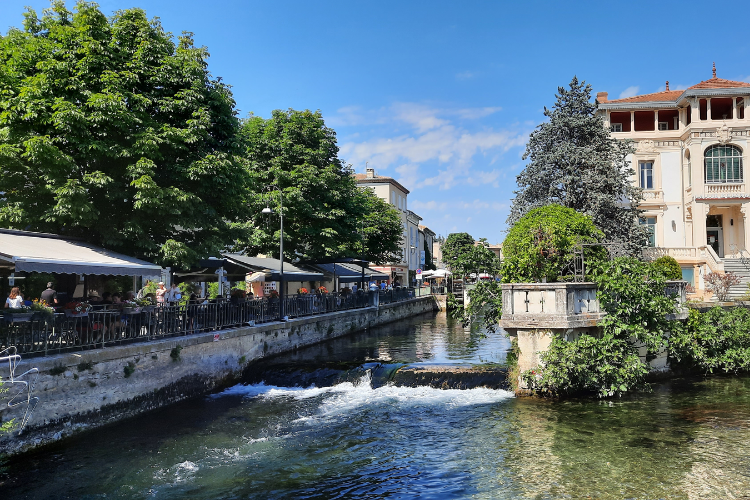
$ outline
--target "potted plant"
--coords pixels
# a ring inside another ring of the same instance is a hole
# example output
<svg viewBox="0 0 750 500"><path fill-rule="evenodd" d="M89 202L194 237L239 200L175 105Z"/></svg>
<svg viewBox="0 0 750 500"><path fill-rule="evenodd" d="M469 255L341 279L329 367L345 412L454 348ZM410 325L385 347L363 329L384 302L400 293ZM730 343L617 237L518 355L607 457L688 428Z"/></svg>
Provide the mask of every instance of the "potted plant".
<svg viewBox="0 0 750 500"><path fill-rule="evenodd" d="M65 305L65 313L67 317L86 317L93 307L87 302L70 302Z"/></svg>
<svg viewBox="0 0 750 500"><path fill-rule="evenodd" d="M305 295L309 293L309 292L306 288L302 287L303 288L299 288L297 292L300 295Z"/></svg>
<svg viewBox="0 0 750 500"><path fill-rule="evenodd" d="M40 316L44 319L51 319L54 315L55 309L39 299L34 299L31 306L31 310L35 313Z"/></svg>
<svg viewBox="0 0 750 500"><path fill-rule="evenodd" d="M126 300L122 302L122 313L126 315L131 315L140 313L142 307L135 301Z"/></svg>
<svg viewBox="0 0 750 500"><path fill-rule="evenodd" d="M140 299L136 299L135 302L138 306L140 306L142 311L147 312L152 312L156 306L153 300L149 297L145 297Z"/></svg>
<svg viewBox="0 0 750 500"><path fill-rule="evenodd" d="M324 286L320 286L318 289L318 291L322 294L327 294L329 293L326 287Z"/></svg>
<svg viewBox="0 0 750 500"><path fill-rule="evenodd" d="M3 309L3 313L6 321L11 322L25 322L30 321L34 313L30 306L22 305L17 308L7 308Z"/></svg>

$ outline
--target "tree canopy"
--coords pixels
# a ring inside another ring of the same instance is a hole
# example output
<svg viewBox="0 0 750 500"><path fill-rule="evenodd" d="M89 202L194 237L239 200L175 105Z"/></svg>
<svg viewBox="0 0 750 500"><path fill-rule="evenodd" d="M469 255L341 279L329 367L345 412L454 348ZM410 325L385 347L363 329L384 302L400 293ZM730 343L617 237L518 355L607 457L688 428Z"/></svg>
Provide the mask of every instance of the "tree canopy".
<svg viewBox="0 0 750 500"><path fill-rule="evenodd" d="M572 274L573 254L574 247L579 244L588 244L600 242L604 235L594 224L590 217L556 204L553 204L533 209L524 215L510 230L503 244L504 259L501 272L504 283L539 282L544 278L549 282L557 281L561 275ZM586 254L587 265L605 257L604 248L588 248Z"/></svg>
<svg viewBox="0 0 750 500"><path fill-rule="evenodd" d="M283 193L284 227L284 250L286 259L303 258L312 259L333 256L364 256L375 262L387 262L398 252L401 235L401 223L398 211L374 195L371 191L358 188L351 168L339 159L335 131L326 126L320 112L289 110L275 110L271 118L251 117L243 124L241 132L253 188L245 194L242 205L247 207L243 228L247 230L248 238L237 244L250 254L263 253L278 255L279 229L277 219L273 221L274 226L260 213L269 202L275 210L280 206L278 188Z"/></svg>
<svg viewBox="0 0 750 500"><path fill-rule="evenodd" d="M634 151L632 142L612 139L600 116L596 115L597 104L591 101L591 86L574 77L568 88L559 87L556 101L551 110L545 107L544 115L549 119L538 126L531 135L523 158L531 161L517 178L518 187L508 220L508 225L512 226L525 214L534 208L554 203L573 209L591 217L597 227L603 231L608 241L623 244L629 253L636 255L647 242L647 232L638 222L638 207L643 191L631 182L635 174L626 157Z"/></svg>
<svg viewBox="0 0 750 500"><path fill-rule="evenodd" d="M144 11L130 8L107 18L94 3L78 2L74 11L68 11L62 1L57 1L39 17L31 8L25 15L24 29L11 29L0 41L0 192L0 226L79 236L92 243L167 265L188 265L199 257L220 250L243 235L236 200L248 186L249 178L236 139L239 125L230 88L207 72L208 49L194 46L191 33L183 33L176 43L156 19L148 20Z"/></svg>
<svg viewBox="0 0 750 500"><path fill-rule="evenodd" d="M394 260L400 249L401 225L399 213L372 193L358 188L350 167L339 160L335 132L326 126L319 111L274 111L270 120L254 117L239 121L230 88L208 72L208 49L195 46L190 32L174 39L155 19L149 20L142 9L123 10L108 19L94 3L79 1L72 12L57 0L39 16L29 8L22 29L12 29L0 39L0 209L0 227L48 232L79 237L94 244L166 265L189 268L197 260L231 248L257 253L278 254L278 220L265 219L260 213L267 204L279 209L279 189L283 194L286 257L290 259L335 256L361 256L375 262Z"/></svg>

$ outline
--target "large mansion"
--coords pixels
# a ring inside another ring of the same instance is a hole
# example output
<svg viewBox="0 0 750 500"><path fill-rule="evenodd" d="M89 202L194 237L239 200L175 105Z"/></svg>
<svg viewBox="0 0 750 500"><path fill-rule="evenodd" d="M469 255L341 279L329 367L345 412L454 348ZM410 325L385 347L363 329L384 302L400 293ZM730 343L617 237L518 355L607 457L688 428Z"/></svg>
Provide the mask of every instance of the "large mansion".
<svg viewBox="0 0 750 500"><path fill-rule="evenodd" d="M750 99L750 83L717 78L714 65L713 77L683 90L670 90L668 81L665 91L609 101L607 92L597 93L598 108L614 138L635 140L637 149L629 159L636 172L635 181L645 190L641 207L645 212L642 222L652 229L652 255L668 254L675 257L683 269L683 277L700 291L704 289L703 276L710 271L740 270L750 263L750 190L744 176L744 165L748 158L750 126L750 114L745 109Z"/></svg>

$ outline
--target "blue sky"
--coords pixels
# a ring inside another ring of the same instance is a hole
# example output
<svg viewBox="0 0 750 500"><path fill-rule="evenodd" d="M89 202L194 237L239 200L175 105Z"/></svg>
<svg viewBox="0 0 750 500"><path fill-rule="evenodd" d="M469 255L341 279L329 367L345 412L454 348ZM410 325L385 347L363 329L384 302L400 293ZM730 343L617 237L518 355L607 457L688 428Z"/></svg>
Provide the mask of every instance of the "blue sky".
<svg viewBox="0 0 750 500"><path fill-rule="evenodd" d="M337 131L342 158L363 173L366 161L381 175L393 176L410 189L409 207L424 218L424 223L440 234L462 230L497 243L504 239L506 219L528 134L543 120L543 107L552 105L557 88L576 75L612 98L659 91L669 79L671 89L683 88L711 77L711 63L715 60L720 78L750 81L750 44L742 20L729 10L711 10L710 20L704 17L706 2L549 2L337 1L103 0L98 3L106 14L122 8L140 7L175 34L192 30L197 44L209 47L209 70L231 85L241 117L252 113L267 118L273 109L320 109L327 123ZM0 0L0 32L21 24L25 4L40 11L50 4L45 0Z"/></svg>

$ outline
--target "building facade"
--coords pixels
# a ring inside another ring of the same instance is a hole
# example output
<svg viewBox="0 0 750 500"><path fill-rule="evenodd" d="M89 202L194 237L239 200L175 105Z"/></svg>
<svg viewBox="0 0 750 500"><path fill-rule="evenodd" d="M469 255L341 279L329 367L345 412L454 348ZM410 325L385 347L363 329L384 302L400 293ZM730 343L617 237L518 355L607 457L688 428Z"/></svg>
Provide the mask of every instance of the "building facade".
<svg viewBox="0 0 750 500"><path fill-rule="evenodd" d="M670 90L668 81L665 91L609 101L607 92L598 92L599 112L614 138L634 140L637 149L628 159L636 172L633 182L644 189L641 207L645 212L640 222L651 229L650 256L672 255L683 267L683 277L699 291L704 289L703 277L709 272L721 272L750 256L750 187L744 178L744 165L748 160L748 148L750 144L750 115L744 112L750 96L750 83L726 80L717 77L714 66L713 77L683 90Z"/></svg>
<svg viewBox="0 0 750 500"><path fill-rule="evenodd" d="M371 266L371 268L388 274L392 282L397 280L402 285L410 284L409 277L409 270L415 271L418 260L411 255L414 238L410 238L409 229L418 225L419 216L409 218L408 214L413 212L408 211L407 198L410 191L391 177L377 176L373 168L367 168L365 174L353 174L359 187L371 189L377 196L390 204L400 212L403 231L402 236L402 256L400 261L389 263L383 266Z"/></svg>

